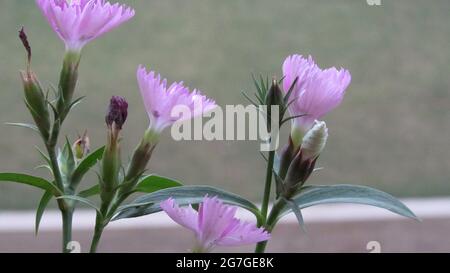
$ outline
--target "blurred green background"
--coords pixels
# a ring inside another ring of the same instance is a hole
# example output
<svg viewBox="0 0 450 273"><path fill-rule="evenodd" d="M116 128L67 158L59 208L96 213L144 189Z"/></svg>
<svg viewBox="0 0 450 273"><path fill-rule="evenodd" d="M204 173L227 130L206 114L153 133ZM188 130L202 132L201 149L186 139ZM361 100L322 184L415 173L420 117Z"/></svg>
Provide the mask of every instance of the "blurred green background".
<svg viewBox="0 0 450 273"><path fill-rule="evenodd" d="M282 63L287 54L312 54L321 67L341 66L351 70L353 80L342 106L325 118L331 131L327 148L321 157L319 165L325 168L311 179L309 183L355 183L373 186L399 196L450 195L450 0L425 1L419 0L382 0L382 7L370 6L363 0L308 1L302 0L280 1L260 0L172 1L122 0L135 8L137 13L133 20L87 46L83 52L78 93L88 98L72 113L64 127L64 132L72 139L87 128L93 148L103 145L105 137L104 115L110 96L123 95L130 101L129 118L124 130L123 149L124 160L138 142L148 123L136 84L135 73L138 64L143 64L161 73L171 81L184 80L188 86L198 88L222 105L246 103L240 93L241 89L253 92L251 73L280 76ZM211 184L233 191L256 201L262 194L264 163L259 154L259 142L174 142L167 132L155 151L150 167L153 172L179 179L188 184ZM64 50L63 44L52 31L32 0L1 0L0 5L0 123L31 121L22 100L22 91L18 71L25 67L25 54L16 35L19 27L25 24L33 50L33 67L43 84L56 83ZM37 175L47 175L44 171L32 169L41 162L33 146L41 145L37 136L27 130L0 125L0 171L22 171ZM1 183L0 188L0 209L23 209L35 206L41 192L25 186ZM92 178L85 185L94 183Z"/></svg>

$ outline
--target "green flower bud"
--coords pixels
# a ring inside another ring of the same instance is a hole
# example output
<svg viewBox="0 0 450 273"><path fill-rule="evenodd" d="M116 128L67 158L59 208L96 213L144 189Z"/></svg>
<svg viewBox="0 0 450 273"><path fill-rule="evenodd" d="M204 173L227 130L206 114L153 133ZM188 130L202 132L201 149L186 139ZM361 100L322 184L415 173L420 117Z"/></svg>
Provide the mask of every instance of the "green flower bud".
<svg viewBox="0 0 450 273"><path fill-rule="evenodd" d="M31 59L32 53L30 44L27 36L23 27L19 32L19 37L27 53L27 70L20 72L24 88L25 102L42 136L46 140L48 140L50 131L51 124L50 117L48 109L47 100L35 73L31 69Z"/></svg>
<svg viewBox="0 0 450 273"><path fill-rule="evenodd" d="M112 96L105 120L108 128L107 144L104 153L102 163L102 181L100 181L101 193L100 195L102 200L105 204L109 203L113 197L116 189L119 183L119 175L121 167L120 146L119 134L122 127L126 120L127 114L128 104L124 98L116 96Z"/></svg>
<svg viewBox="0 0 450 273"><path fill-rule="evenodd" d="M61 120L65 120L64 119L70 109L72 101L78 78L78 68L81 57L81 53L68 51L65 56L63 63L63 67L60 74L59 89L59 96L57 104L57 109Z"/></svg>
<svg viewBox="0 0 450 273"><path fill-rule="evenodd" d="M46 98L39 83L35 74L31 71L26 71L28 72L21 71L21 75L24 88L25 102L33 118L35 123L44 139L48 141L51 124L51 122Z"/></svg>
<svg viewBox="0 0 450 273"><path fill-rule="evenodd" d="M129 165L127 170L126 179L128 181L133 181L137 179L145 170L148 163L151 157L152 153L158 142L159 138L159 134L151 129L147 129L145 133L143 138L140 143L136 148L133 154Z"/></svg>
<svg viewBox="0 0 450 273"><path fill-rule="evenodd" d="M277 106L282 107L284 104L284 97L283 93L280 88L276 79L273 79L271 88L269 90L266 95L265 102L267 106L267 126L269 133L271 130L271 120L272 116L271 109L272 111L271 106Z"/></svg>
<svg viewBox="0 0 450 273"><path fill-rule="evenodd" d="M273 78L271 87L268 92L265 99L265 104L268 106L276 105L280 106L283 105L284 101L284 97L283 92L282 92L276 79L274 79Z"/></svg>

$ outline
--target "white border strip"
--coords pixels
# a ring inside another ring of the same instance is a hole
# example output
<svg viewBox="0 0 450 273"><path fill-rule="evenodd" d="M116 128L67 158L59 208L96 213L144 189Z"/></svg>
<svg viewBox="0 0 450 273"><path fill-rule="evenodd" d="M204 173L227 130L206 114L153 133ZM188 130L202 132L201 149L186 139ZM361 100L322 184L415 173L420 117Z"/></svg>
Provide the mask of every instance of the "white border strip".
<svg viewBox="0 0 450 273"><path fill-rule="evenodd" d="M303 210L304 219L308 223L353 222L388 220L401 220L402 218L392 213L382 209L363 205L343 204L332 204L328 205L322 205L309 208ZM420 219L450 219L450 197L445 198L436 198L404 199L402 200ZM35 213L32 211L10 211L0 212L0 232L34 232ZM156 214L143 217L122 220L111 223L107 228L117 230L162 228L175 227L178 226L163 213ZM92 230L95 219L95 212L88 210L82 209L75 212L74 219L74 230ZM50 210L45 213L42 219L41 224L40 231L60 231L61 222L59 211L55 210ZM250 213L241 209L238 213L238 218L248 221L254 221L254 216ZM282 219L280 223L294 223L297 221L294 215L290 214Z"/></svg>

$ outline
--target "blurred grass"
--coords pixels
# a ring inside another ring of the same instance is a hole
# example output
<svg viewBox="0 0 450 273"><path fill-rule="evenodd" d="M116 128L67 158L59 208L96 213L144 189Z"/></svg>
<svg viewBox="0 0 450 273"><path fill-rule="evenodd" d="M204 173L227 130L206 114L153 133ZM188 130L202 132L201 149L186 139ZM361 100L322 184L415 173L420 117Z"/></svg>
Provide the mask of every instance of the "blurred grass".
<svg viewBox="0 0 450 273"><path fill-rule="evenodd" d="M369 7L364 0L308 1L233 0L217 1L186 0L154 1L125 1L136 9L137 15L133 20L86 47L81 65L78 95L87 95L88 99L73 112L63 129L73 139L87 127L93 147L102 145L104 137L104 112L111 95L123 95L130 101L129 119L124 132L123 155L129 154L137 143L147 125L147 118L136 86L135 71L139 63L161 72L169 81L180 80L216 99L220 105L244 103L240 90L252 91L250 73L280 75L281 63L287 55L294 53L314 55L321 67L340 66L348 68L352 73L353 81L342 106L326 118L331 134L327 148L319 161L324 170L314 176L310 183L355 183L373 186L400 196L450 195L450 121L450 2L446 0L427 1L415 0L382 1L382 7ZM216 185L256 200L262 195L264 161L259 157L258 142L177 142L164 137L156 150L150 166L152 171L183 180L187 184L207 184ZM33 49L33 67L44 84L56 83L64 48L31 0L5 0L0 2L0 123L31 121L23 103L18 71L25 66L24 52L17 38L17 31L22 24L26 26ZM33 147L41 144L36 136L26 130L2 126L0 136L0 170L45 174L32 168L41 162ZM32 208L38 200L39 192L26 186L0 184L0 209Z"/></svg>

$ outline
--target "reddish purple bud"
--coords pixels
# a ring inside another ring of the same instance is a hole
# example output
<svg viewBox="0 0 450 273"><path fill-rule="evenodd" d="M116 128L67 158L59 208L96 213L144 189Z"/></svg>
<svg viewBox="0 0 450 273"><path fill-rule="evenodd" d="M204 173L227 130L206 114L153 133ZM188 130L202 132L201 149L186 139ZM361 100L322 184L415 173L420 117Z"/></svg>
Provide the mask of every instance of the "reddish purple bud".
<svg viewBox="0 0 450 273"><path fill-rule="evenodd" d="M293 144L291 137L289 137L289 142L283 148L280 153L280 162L279 175L283 180L285 177L289 167L299 148L296 149Z"/></svg>
<svg viewBox="0 0 450 273"><path fill-rule="evenodd" d="M290 198L293 193L301 186L305 183L313 171L318 157L311 159L306 157L301 149L293 159L289 167L286 175L285 182L287 192L285 192L285 197Z"/></svg>
<svg viewBox="0 0 450 273"><path fill-rule="evenodd" d="M22 42L23 45L27 52L27 56L28 64L30 63L31 59L31 47L28 40L27 35L26 35L24 27L22 27L19 32L19 37Z"/></svg>
<svg viewBox="0 0 450 273"><path fill-rule="evenodd" d="M113 123L114 123L116 128L120 130L121 130L123 125L126 121L127 115L128 104L125 98L118 96L113 96L110 101L110 106L109 104L108 112L105 118L106 124L107 122L108 127L112 127Z"/></svg>

